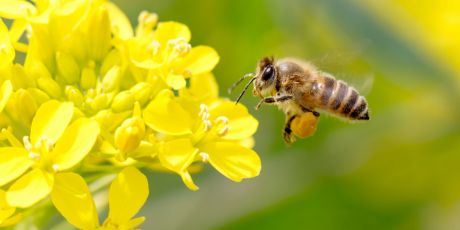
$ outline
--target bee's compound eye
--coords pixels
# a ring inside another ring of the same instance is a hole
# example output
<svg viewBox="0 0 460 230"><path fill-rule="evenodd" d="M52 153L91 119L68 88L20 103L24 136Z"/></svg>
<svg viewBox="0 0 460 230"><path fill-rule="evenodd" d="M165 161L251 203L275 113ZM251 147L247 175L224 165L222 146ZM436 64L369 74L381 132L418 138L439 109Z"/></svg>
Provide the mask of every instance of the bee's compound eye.
<svg viewBox="0 0 460 230"><path fill-rule="evenodd" d="M274 67L271 65L267 65L269 66L265 67L262 75L262 79L265 81L269 80L274 74Z"/></svg>

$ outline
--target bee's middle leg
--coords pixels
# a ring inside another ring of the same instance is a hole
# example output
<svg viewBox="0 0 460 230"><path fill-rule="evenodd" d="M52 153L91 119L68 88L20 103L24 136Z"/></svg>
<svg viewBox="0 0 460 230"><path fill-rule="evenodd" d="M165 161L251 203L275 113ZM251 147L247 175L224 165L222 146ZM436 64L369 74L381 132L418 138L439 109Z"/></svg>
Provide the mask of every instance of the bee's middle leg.
<svg viewBox="0 0 460 230"><path fill-rule="evenodd" d="M320 113L311 109L303 107L302 106L302 110L305 112L311 112L315 117L319 117L320 115Z"/></svg>
<svg viewBox="0 0 460 230"><path fill-rule="evenodd" d="M258 110L263 103L271 104L272 103L279 102L283 102L288 100L292 100L293 98L293 96L289 95L278 95L280 96L268 97L262 98L258 104L257 103L256 110Z"/></svg>

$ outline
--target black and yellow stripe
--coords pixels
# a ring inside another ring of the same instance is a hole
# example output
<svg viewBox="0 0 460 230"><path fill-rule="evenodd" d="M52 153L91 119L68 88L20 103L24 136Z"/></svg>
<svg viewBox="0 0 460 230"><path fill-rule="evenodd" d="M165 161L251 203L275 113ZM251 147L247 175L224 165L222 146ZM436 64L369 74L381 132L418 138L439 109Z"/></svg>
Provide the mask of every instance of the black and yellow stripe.
<svg viewBox="0 0 460 230"><path fill-rule="evenodd" d="M319 95L319 102L323 108L329 111L347 118L355 120L369 120L368 110L368 106L366 101L364 97L359 95L359 93L352 87L348 86L345 82L332 78L328 76L324 76L321 80L321 83L323 86Z"/></svg>

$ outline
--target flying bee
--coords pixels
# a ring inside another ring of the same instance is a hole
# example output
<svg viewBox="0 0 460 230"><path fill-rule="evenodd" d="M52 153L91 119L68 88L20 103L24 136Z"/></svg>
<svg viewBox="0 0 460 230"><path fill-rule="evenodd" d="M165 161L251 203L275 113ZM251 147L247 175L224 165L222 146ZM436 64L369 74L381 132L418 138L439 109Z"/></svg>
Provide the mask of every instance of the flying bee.
<svg viewBox="0 0 460 230"><path fill-rule="evenodd" d="M345 82L340 80L336 80L332 75L318 70L313 64L292 58L277 59L265 57L258 62L255 74L251 73L247 74L238 80L229 90L230 92L240 83L246 78L251 77L250 81L246 85L236 101L237 104L252 83L253 83L253 95L262 98L255 108L258 109L264 103L277 105L286 115L286 122L283 131L284 142L291 143L295 141L293 134L302 138L312 135L315 131L320 114L317 110L324 111L342 118L349 120L369 120L368 105L365 98L359 94L356 90Z"/></svg>

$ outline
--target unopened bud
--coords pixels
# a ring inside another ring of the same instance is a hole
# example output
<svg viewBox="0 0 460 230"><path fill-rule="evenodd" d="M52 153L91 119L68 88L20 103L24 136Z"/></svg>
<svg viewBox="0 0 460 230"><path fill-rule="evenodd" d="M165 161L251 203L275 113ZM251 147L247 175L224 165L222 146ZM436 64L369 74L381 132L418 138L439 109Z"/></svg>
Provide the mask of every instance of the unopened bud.
<svg viewBox="0 0 460 230"><path fill-rule="evenodd" d="M80 75L80 68L76 61L75 60L71 55L61 52L57 52L56 55L56 61L59 74L65 81L68 84L73 84L78 82Z"/></svg>
<svg viewBox="0 0 460 230"><path fill-rule="evenodd" d="M105 75L102 82L103 90L105 92L111 92L115 91L119 88L120 84L121 78L122 77L120 67L116 65L117 66L113 66Z"/></svg>
<svg viewBox="0 0 460 230"><path fill-rule="evenodd" d="M132 109L135 101L135 97L133 93L130 91L123 91L119 93L118 93L113 100L111 107L116 112L121 112Z"/></svg>
<svg viewBox="0 0 460 230"><path fill-rule="evenodd" d="M130 89L130 93L131 92L134 94L135 100L139 102L142 105L146 104L146 103L152 99L153 86L149 83L143 82L139 82Z"/></svg>
<svg viewBox="0 0 460 230"><path fill-rule="evenodd" d="M98 111L102 110L108 107L109 102L109 98L107 94L100 94L96 96L95 96L91 102L90 105L92 110Z"/></svg>
<svg viewBox="0 0 460 230"><path fill-rule="evenodd" d="M95 74L94 68L88 67L84 67L81 74L80 85L81 87L86 90L97 87L96 86L97 80L96 72Z"/></svg>
<svg viewBox="0 0 460 230"><path fill-rule="evenodd" d="M138 117L134 117L126 119L116 130L114 138L115 146L122 151L127 152L131 151L137 148L144 136L145 132L145 127L144 123L142 119Z"/></svg>
<svg viewBox="0 0 460 230"><path fill-rule="evenodd" d="M50 97L55 98L59 98L61 95L61 89L58 83L51 78L45 77L41 77L37 79L37 83L38 87L48 94Z"/></svg>
<svg viewBox="0 0 460 230"><path fill-rule="evenodd" d="M68 100L73 102L76 106L80 106L83 102L83 98L84 99L82 94L80 91L80 90L73 86L66 86L65 93L67 97Z"/></svg>

